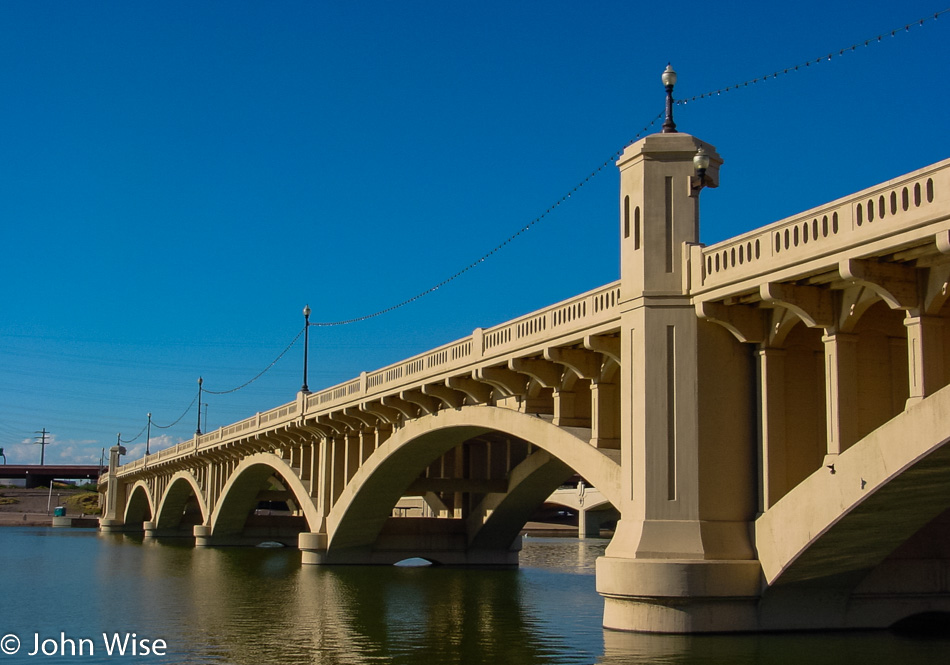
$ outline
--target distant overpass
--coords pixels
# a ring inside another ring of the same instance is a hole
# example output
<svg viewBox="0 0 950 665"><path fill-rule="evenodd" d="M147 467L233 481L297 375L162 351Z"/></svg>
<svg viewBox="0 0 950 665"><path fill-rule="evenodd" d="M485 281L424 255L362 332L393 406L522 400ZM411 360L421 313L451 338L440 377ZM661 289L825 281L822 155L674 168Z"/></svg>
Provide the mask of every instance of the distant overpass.
<svg viewBox="0 0 950 665"><path fill-rule="evenodd" d="M95 483L99 478L101 467L97 465L1 465L0 470L0 478L7 479L26 479L26 487L29 488L47 485L54 480L87 480Z"/></svg>

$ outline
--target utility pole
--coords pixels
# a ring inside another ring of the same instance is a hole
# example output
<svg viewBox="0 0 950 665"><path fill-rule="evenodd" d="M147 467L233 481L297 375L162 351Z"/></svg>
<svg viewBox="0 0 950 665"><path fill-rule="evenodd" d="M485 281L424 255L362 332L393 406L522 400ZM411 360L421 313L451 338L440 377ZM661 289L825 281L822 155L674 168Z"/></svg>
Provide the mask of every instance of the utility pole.
<svg viewBox="0 0 950 665"><path fill-rule="evenodd" d="M45 464L45 446L50 444L52 442L47 440L47 436L52 433L46 432L45 427L40 431L34 432L41 435L41 436L33 438L40 440L34 442L35 445L41 445L41 460L40 464L41 466Z"/></svg>

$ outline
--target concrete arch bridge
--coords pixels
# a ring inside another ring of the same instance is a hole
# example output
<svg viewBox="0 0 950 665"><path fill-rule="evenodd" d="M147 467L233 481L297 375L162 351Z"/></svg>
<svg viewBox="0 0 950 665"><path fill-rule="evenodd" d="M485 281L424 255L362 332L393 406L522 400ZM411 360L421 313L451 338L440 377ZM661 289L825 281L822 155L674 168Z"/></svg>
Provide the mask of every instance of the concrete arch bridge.
<svg viewBox="0 0 950 665"><path fill-rule="evenodd" d="M604 626L625 630L676 632L884 626L916 613L950 610L950 352L950 159L709 247L699 244L699 191L718 185L721 160L714 147L684 133L650 135L627 149L619 160L621 280L316 393L302 392L286 404L121 466L117 447L102 483L105 531L144 530L147 537L184 536L201 546L273 539L298 544L306 564L388 563L416 556L447 564L511 565L517 563L520 527L567 478L579 473L621 517L605 556L598 561L596 586L605 599ZM405 496L420 496L431 509L431 517L394 517L392 508ZM259 515L262 501L286 502L290 515ZM691 162L701 145L712 162L702 175Z"/></svg>

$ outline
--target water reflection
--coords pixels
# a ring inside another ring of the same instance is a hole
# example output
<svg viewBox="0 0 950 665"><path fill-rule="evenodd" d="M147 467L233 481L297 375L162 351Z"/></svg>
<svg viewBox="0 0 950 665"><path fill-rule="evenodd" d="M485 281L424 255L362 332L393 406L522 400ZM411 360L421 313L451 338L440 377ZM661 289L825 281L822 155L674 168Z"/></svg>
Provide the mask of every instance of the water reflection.
<svg viewBox="0 0 950 665"><path fill-rule="evenodd" d="M931 664L945 661L950 651L950 636L928 639L903 638L886 631L869 631L691 636L635 634L605 631L605 655L597 662L606 665L652 664L667 665L781 665L805 663L812 665L840 665L844 663L898 663Z"/></svg>
<svg viewBox="0 0 950 665"><path fill-rule="evenodd" d="M99 563L149 607L149 614L168 632L178 634L182 662L299 663L423 662L456 664L493 662L544 663L593 662L601 652L600 599L593 591L593 565L604 544L571 540L531 544L524 549L522 570L376 567L301 567L295 550L229 549L192 549L155 541L137 542L127 537L116 541ZM563 624L565 607L570 622L585 621L593 628L579 641L575 628ZM126 552L137 552L137 571L129 567ZM581 575L565 576L560 569L581 571ZM548 604L538 602L539 595L552 598Z"/></svg>
<svg viewBox="0 0 950 665"><path fill-rule="evenodd" d="M603 604L595 590L594 565L606 541L527 539L520 570L375 567L301 567L296 550L230 549L195 549L185 542L147 541L120 535L103 537L91 532L8 529L0 530L0 596L5 603L0 634L13 633L32 640L33 631L86 637L106 631L128 631L169 641L168 657L148 659L152 663L314 665L376 663L411 664L593 663L746 664L874 662L941 663L950 651L950 641L903 638L886 632L776 635L663 636L606 632L601 628ZM99 652L83 663L113 662Z"/></svg>

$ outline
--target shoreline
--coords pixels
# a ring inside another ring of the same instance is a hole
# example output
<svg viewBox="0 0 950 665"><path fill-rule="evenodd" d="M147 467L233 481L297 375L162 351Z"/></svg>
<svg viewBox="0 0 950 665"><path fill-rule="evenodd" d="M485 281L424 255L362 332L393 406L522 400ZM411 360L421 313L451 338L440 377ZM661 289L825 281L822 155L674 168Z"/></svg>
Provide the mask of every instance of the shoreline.
<svg viewBox="0 0 950 665"><path fill-rule="evenodd" d="M80 494L85 494L85 490L69 488L54 487L51 494L49 489L4 487L0 491L0 498L15 499L14 503L0 505L0 526L52 527L54 518L54 507L66 507L66 517L77 521L91 519L98 521L99 515L92 513L84 513L76 505L70 505L70 498Z"/></svg>

